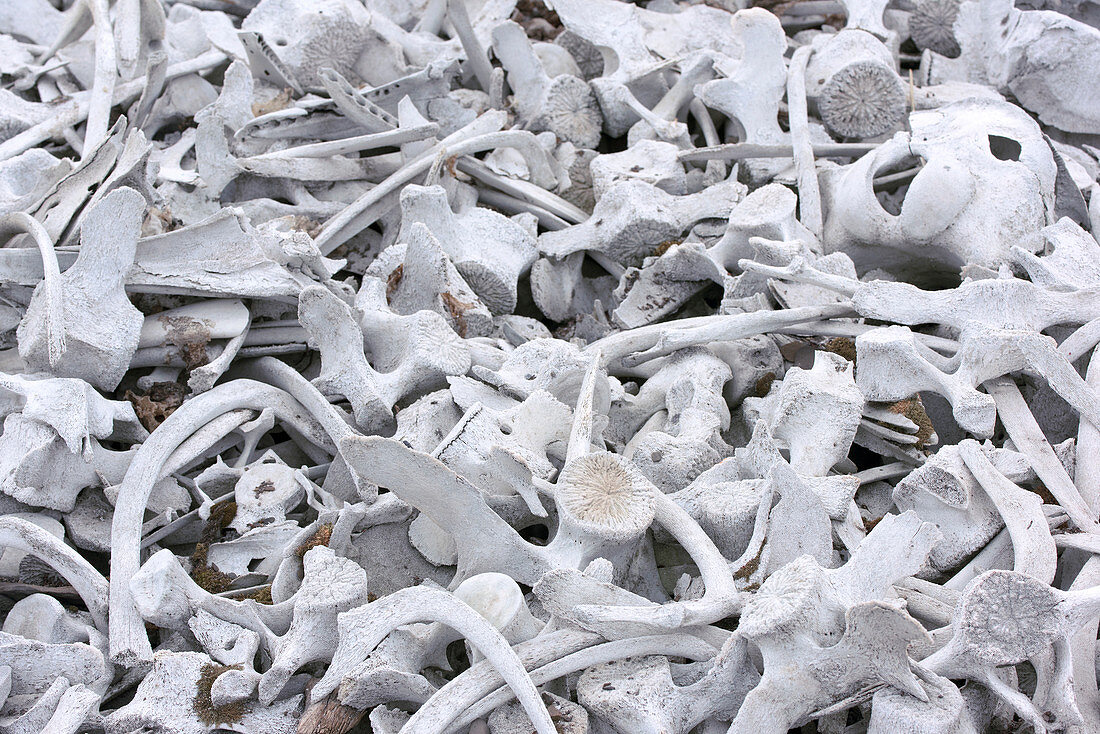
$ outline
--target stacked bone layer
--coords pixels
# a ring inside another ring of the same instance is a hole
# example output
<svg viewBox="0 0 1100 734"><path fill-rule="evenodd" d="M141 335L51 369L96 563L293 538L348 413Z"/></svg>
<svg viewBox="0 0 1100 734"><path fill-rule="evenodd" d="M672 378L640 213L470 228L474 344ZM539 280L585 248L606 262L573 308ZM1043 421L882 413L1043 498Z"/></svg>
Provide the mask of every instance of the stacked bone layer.
<svg viewBox="0 0 1100 734"><path fill-rule="evenodd" d="M1100 733L1100 187L1100 12L1082 0L683 0L0 0L0 734L719 734Z"/></svg>

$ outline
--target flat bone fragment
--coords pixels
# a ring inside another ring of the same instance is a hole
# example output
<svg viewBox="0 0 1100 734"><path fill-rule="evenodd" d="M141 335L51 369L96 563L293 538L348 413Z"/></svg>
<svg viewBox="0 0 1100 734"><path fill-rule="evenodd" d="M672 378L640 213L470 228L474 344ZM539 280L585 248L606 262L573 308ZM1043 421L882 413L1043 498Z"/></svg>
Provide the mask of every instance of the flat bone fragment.
<svg viewBox="0 0 1100 734"><path fill-rule="evenodd" d="M1036 113L1043 123L1068 132L1094 131L1097 123L1097 112L1090 100L1093 94L1089 84L1076 83L1080 69L1087 67L1100 51L1100 31L1088 24L1051 10L1019 10L1011 3L993 0L960 4L956 23L965 26L977 23L979 30L975 37L966 32L959 40L962 56L987 84L1014 96L1024 108Z"/></svg>
<svg viewBox="0 0 1100 734"><path fill-rule="evenodd" d="M408 186L401 195L403 227L410 228L414 222L422 222L434 236L473 290L494 313L511 313L515 307L517 280L533 264L536 254L535 244L522 229L497 213L478 207L455 215L441 189ZM411 231L406 229L406 237L411 236ZM491 250L487 244L494 243Z"/></svg>
<svg viewBox="0 0 1100 734"><path fill-rule="evenodd" d="M61 275L61 291L66 302L62 328L65 335L65 348L57 357L50 353L47 341L48 325L46 289L37 290L18 329L20 355L29 366L52 371L61 376L83 378L99 389L113 390L120 381L138 344L142 316L126 299L123 289L123 279L134 260L144 200L137 192L130 189L121 189L102 200L85 220L82 231L82 248L76 262Z"/></svg>

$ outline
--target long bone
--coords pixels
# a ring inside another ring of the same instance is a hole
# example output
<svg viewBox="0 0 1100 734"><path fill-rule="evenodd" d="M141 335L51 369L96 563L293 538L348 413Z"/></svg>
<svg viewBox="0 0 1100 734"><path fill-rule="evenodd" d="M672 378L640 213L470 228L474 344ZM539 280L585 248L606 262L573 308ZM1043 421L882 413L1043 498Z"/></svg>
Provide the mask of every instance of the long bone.
<svg viewBox="0 0 1100 734"><path fill-rule="evenodd" d="M967 439L959 444L959 452L966 465L989 495L1003 518L1012 540L1015 557L1013 569L1049 583L1053 582L1056 568L1057 556L1054 542L1050 535L1041 506L1041 501L1035 494L1021 490L1004 477L989 461L976 442Z"/></svg>
<svg viewBox="0 0 1100 734"><path fill-rule="evenodd" d="M592 671L626 658L633 659L648 655L677 655L694 659L710 660L715 652L713 647L689 635L681 633L666 634L608 642L563 657L544 666L531 670L532 680L539 684L550 681L579 670ZM715 663L715 669L707 673L706 679L690 687L669 686L668 697L657 699L661 703L669 703L689 721L702 717L713 708L731 704L738 699L738 691L730 693L723 689L727 683L740 683L738 673L744 673L751 680L755 671L750 664L751 673L741 667L743 650L738 649L738 641L734 640L727 650L719 651ZM506 688L499 688L494 692L466 710L443 731L453 732L511 698L514 694ZM603 681L597 680L587 688L606 687ZM630 716L627 725L637 725L637 721ZM658 668L658 685L661 685L662 670ZM656 658L657 666L661 666L661 658ZM642 660L655 660L647 657Z"/></svg>
<svg viewBox="0 0 1100 734"><path fill-rule="evenodd" d="M89 107L84 145L84 149L89 152L95 149L107 136L110 109L113 103L117 75L116 64L116 45L111 21L109 15L109 0L86 0L82 5L88 9L92 17L95 28L95 68L91 101Z"/></svg>
<svg viewBox="0 0 1100 734"><path fill-rule="evenodd" d="M633 125L628 132L628 144L632 145L641 140L654 138L676 143L682 148L688 141L685 125L676 119L679 114L694 99L694 90L697 85L715 77L714 63L716 55L705 51L691 54L681 62L679 78L654 106L651 110L644 107L631 94L626 101L640 116L641 120ZM622 94L630 94L626 86L618 88Z"/></svg>
<svg viewBox="0 0 1100 734"><path fill-rule="evenodd" d="M0 143L0 160L5 160L32 148L61 133L66 128L88 119L93 95L91 91L78 93L58 107L52 117ZM210 50L193 59L189 59L170 65L166 73L166 78L173 79L217 66L228 58L221 50ZM116 86L112 98L114 104L123 104L139 96L147 80L143 77Z"/></svg>
<svg viewBox="0 0 1100 734"><path fill-rule="evenodd" d="M726 160L735 161L762 158L793 158L794 148L789 144L728 143L719 145L711 145L678 153L678 158L685 162L698 162L714 160ZM856 158L874 150L876 146L872 144L858 143L812 143L811 148L815 157L824 158Z"/></svg>
<svg viewBox="0 0 1100 734"><path fill-rule="evenodd" d="M240 301L213 300L166 310L146 318L141 327L138 350L171 346L178 350L180 359L192 374L189 378L189 386L208 389L234 358L242 345L251 321L248 309ZM229 340L219 355L212 358L202 341ZM141 358L135 352L135 360Z"/></svg>
<svg viewBox="0 0 1100 734"><path fill-rule="evenodd" d="M807 229L820 239L822 235L822 206L814 153L810 140L807 112L807 82L808 66L814 50L811 46L802 46L794 52L788 69L786 86L789 108L788 115L790 120L794 162L797 173L798 192L801 205L800 220Z"/></svg>
<svg viewBox="0 0 1100 734"><path fill-rule="evenodd" d="M945 536L931 551L928 572L939 573L954 568L990 542L1004 525L996 505L964 463L957 446L944 446L922 466L910 471L894 488L891 496L899 509L915 511L924 519L937 525ZM987 457L997 471L1015 483L1025 480L1021 455L1004 450L992 450Z"/></svg>
<svg viewBox="0 0 1100 734"><path fill-rule="evenodd" d="M337 664L341 670L338 689L328 699L336 698L342 705L361 710L370 708L378 703L396 700L427 701L437 690L420 671L430 666L451 667L445 660L447 645L462 639L462 634L442 622L433 622L428 624L405 625L394 630L373 650L364 656L359 652L352 652L349 640L341 652L342 658ZM506 575L489 573L471 577L457 587L453 595L487 620L513 645L535 637L541 624L530 614L518 585ZM475 650L470 659L476 664L484 658ZM351 629L350 634L358 634L358 629Z"/></svg>
<svg viewBox="0 0 1100 734"><path fill-rule="evenodd" d="M1084 721L1084 729L1100 726L1100 692L1098 692L1095 665L1089 666L1089 660L1095 660L1096 638L1092 623L1086 623L1071 641L1074 662L1073 679L1074 692ZM1098 481L1097 446L1100 430L1087 421L1082 420L1078 430L1074 481L1083 498L1095 512L1100 485ZM1100 584L1100 560L1094 557L1087 560L1070 587L1070 591L1083 590ZM1086 372L1086 380L1094 387L1100 384L1100 358L1094 352Z"/></svg>
<svg viewBox="0 0 1100 734"><path fill-rule="evenodd" d="M586 349L600 351L603 360L612 374L689 346L702 346L710 343L753 336L786 326L850 315L850 306L839 304L817 307L806 307L770 312L766 311L688 318L668 324L654 324L614 334L589 344Z"/></svg>
<svg viewBox="0 0 1100 734"><path fill-rule="evenodd" d="M424 140L435 136L439 131L439 127L436 123L426 122L422 124L407 127L403 126L394 130L367 134L331 141L300 145L276 151L271 151L252 156L253 160L269 158L323 158L357 152L368 151Z"/></svg>
<svg viewBox="0 0 1100 734"><path fill-rule="evenodd" d="M501 146L515 147L523 152L532 172L534 183L549 188L556 186L558 182L546 155L530 132L515 130L501 131L505 121L503 112L484 114L465 127L447 137L408 163L377 186L358 198L328 222L316 241L317 246L323 254L327 254L376 221L393 205L402 187L427 172L440 155L448 157L462 156Z"/></svg>
<svg viewBox="0 0 1100 734"><path fill-rule="evenodd" d="M405 725L409 734L415 731L447 731L456 717L501 687L504 681L500 674L488 660L481 660L457 676L445 685L417 710ZM534 671L557 660L600 643L601 637L594 633L572 629L545 632L530 640L515 645L513 649L526 670ZM461 723L452 727L460 730Z"/></svg>
<svg viewBox="0 0 1100 734"><path fill-rule="evenodd" d="M466 53L467 61L472 68L473 73L484 91L489 91L491 84L490 80L491 68L483 46L476 33L474 27L469 18L465 4L454 0L447 0L447 16Z"/></svg>
<svg viewBox="0 0 1100 734"><path fill-rule="evenodd" d="M1010 437L1035 468L1036 473L1074 523L1081 529L1091 533L1100 532L1100 525L1052 449L1023 399L1018 387L1006 377L1000 377L985 383L996 403L998 414Z"/></svg>
<svg viewBox="0 0 1100 734"><path fill-rule="evenodd" d="M1100 317L1100 301L1095 287L1067 292L1047 289L1025 280L1013 278L968 281L953 289L938 291L926 291L906 283L878 280L861 283L852 297L852 305L863 317L887 320L910 326L927 323L938 323L961 330L974 321L993 327L1039 331L1061 324L1083 324Z"/></svg>

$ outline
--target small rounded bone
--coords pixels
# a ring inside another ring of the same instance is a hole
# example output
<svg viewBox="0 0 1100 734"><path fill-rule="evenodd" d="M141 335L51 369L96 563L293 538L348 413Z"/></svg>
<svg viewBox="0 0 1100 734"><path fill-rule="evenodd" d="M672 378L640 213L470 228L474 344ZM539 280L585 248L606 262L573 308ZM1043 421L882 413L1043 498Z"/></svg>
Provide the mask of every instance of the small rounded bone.
<svg viewBox="0 0 1100 734"><path fill-rule="evenodd" d="M839 138L862 139L883 134L899 126L906 112L906 93L901 79L895 70L892 56L881 41L866 30L846 29L831 37L819 36L807 70L807 95L815 100L822 120L829 131Z"/></svg>
<svg viewBox="0 0 1100 734"><path fill-rule="evenodd" d="M953 25L958 14L959 0L923 0L917 2L910 16L908 26L911 38L918 48L930 50L949 58L957 57L960 53L960 46L954 35Z"/></svg>

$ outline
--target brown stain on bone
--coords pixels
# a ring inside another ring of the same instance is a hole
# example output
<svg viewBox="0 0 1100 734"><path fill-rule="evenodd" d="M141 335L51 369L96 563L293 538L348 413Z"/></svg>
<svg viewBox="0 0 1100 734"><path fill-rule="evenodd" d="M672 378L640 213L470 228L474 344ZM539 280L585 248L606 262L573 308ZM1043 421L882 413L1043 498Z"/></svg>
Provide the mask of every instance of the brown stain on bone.
<svg viewBox="0 0 1100 734"><path fill-rule="evenodd" d="M186 369L192 370L207 364L209 360L206 348L211 339L211 323L205 319L197 319L185 316L172 316L163 314L157 317L164 327L166 332L164 343L176 347Z"/></svg>

